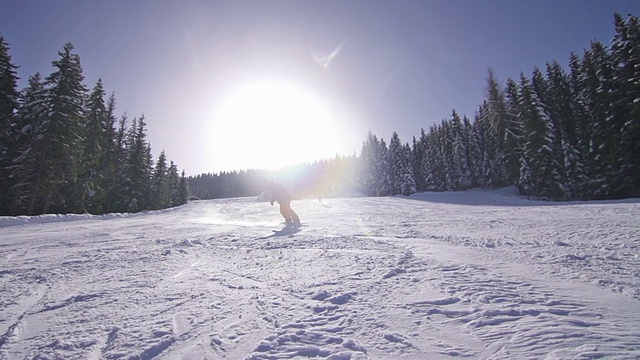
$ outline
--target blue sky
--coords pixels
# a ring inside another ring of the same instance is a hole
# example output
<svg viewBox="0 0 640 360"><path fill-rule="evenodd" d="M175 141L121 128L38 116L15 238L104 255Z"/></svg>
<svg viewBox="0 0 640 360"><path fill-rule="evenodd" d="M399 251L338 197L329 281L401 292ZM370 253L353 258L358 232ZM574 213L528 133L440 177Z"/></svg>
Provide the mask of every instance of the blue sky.
<svg viewBox="0 0 640 360"><path fill-rule="evenodd" d="M293 84L319 100L327 107L341 136L341 143L328 151L347 154L359 151L368 130L388 140L394 130L407 143L423 129L450 116L452 108L471 118L483 100L488 67L492 67L500 81L526 74L552 60L566 64L571 51L581 54L593 39L608 44L614 34L613 13L640 15L640 2L619 0L561 0L516 1L512 0L328 1L68 1L1 0L0 5L0 33L9 44L13 62L19 66L20 88L24 86L28 77L36 72L48 75L52 70L51 64L65 42L72 42L81 58L86 84L90 89L101 77L107 90L116 94L118 115L127 112L131 118L144 113L148 122L148 133L155 157L162 150L190 175L251 167L239 153L249 154L248 147L269 148L269 142L243 144L241 134L236 135L234 142L242 145L227 151L216 146L224 136L211 130L218 102L242 84L265 80ZM265 134L271 142L285 142L297 132L283 129ZM301 119L298 136L311 138L313 134L304 133L307 126ZM288 157L275 152L273 157ZM295 145L292 152L305 145Z"/></svg>

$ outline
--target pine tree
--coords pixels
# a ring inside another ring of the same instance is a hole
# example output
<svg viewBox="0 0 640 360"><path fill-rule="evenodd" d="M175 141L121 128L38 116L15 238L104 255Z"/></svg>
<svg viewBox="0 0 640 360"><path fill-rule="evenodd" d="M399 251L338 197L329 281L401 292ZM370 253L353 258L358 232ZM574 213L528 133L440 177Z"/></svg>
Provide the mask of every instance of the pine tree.
<svg viewBox="0 0 640 360"><path fill-rule="evenodd" d="M467 116L463 116L463 134L462 136L464 144L467 162L467 167L470 179L470 187L479 187L478 176L478 165L481 161L477 137L476 139L474 128Z"/></svg>
<svg viewBox="0 0 640 360"><path fill-rule="evenodd" d="M171 206L171 197L169 177L166 155L164 151L162 151L159 157L154 170L152 179L150 184L151 186L149 197L149 208L152 210L156 210L166 208Z"/></svg>
<svg viewBox="0 0 640 360"><path fill-rule="evenodd" d="M424 167L422 166L422 162L425 156L425 144L426 134L424 129L421 129L420 138L416 139L414 135L413 139L412 152L412 157L413 161L412 163L413 171L415 175L415 179L417 191L422 191L426 190L426 186L425 182L426 176L424 172Z"/></svg>
<svg viewBox="0 0 640 360"><path fill-rule="evenodd" d="M519 96L518 85L513 79L509 78L506 83L506 89L504 93L506 104L506 130L504 142L505 156L505 164L507 172L509 184L515 184L520 175L520 159L522 155L522 138L523 136L522 123L519 119L520 110L518 106L519 102Z"/></svg>
<svg viewBox="0 0 640 360"><path fill-rule="evenodd" d="M404 172L401 174L402 180L400 188L400 193L407 196L417 192L416 178L413 165L411 165L415 162L411 147L407 142L402 148L403 156L402 156Z"/></svg>
<svg viewBox="0 0 640 360"><path fill-rule="evenodd" d="M554 120L554 125L556 128L556 138L561 139L555 143L555 152L558 157L563 159L560 164L563 174L563 180L566 184L565 189L566 197L570 199L581 198L586 181L585 168L579 146L577 126L575 97L572 92L570 80L559 63L554 61L553 63L547 65L547 77L548 83L547 108L549 115Z"/></svg>
<svg viewBox="0 0 640 360"><path fill-rule="evenodd" d="M424 153L422 159L420 159L420 164L422 169L422 173L424 177L424 190L434 191L439 188L439 177L437 171L437 165L436 163L438 146L436 142L436 127L432 126L427 134L421 137L421 145L424 149Z"/></svg>
<svg viewBox="0 0 640 360"><path fill-rule="evenodd" d="M522 107L524 111L522 119L525 132L524 153L525 163L531 167L531 172L521 173L521 179L532 174L535 189L534 194L552 200L564 199L566 192L561 171L560 155L557 151L559 149L555 123L551 120L543 102L546 95L547 85L540 70L535 68L531 84L525 76L521 74ZM520 188L522 192L526 185L521 183Z"/></svg>
<svg viewBox="0 0 640 360"><path fill-rule="evenodd" d="M138 212L147 208L149 203L149 190L151 178L151 154L150 147L146 139L146 126L144 114L138 119L134 119L132 126L127 136L126 162L123 167L124 173L124 194L127 194L127 198L123 199L125 211L130 212Z"/></svg>
<svg viewBox="0 0 640 360"><path fill-rule="evenodd" d="M17 109L19 93L17 89L17 83L18 79L16 71L18 67L12 63L8 45L5 41L4 37L0 36L0 215L8 213L10 200L10 194L9 190L12 184L9 178L9 173L8 168L11 164L13 157L12 151L17 146L15 137L20 129L16 129L14 122L14 114Z"/></svg>
<svg viewBox="0 0 640 360"><path fill-rule="evenodd" d="M103 131L105 135L105 147L101 158L99 172L101 174L100 185L102 192L102 202L101 206L102 211L106 212L110 211L111 193L116 180L118 165L121 155L121 144L118 140L118 134L115 127L116 120L115 113L116 102L115 95L113 92L107 101L106 107L105 122Z"/></svg>
<svg viewBox="0 0 640 360"><path fill-rule="evenodd" d="M478 124L482 140L482 148L484 152L483 157L485 161L483 165L485 172L483 178L484 186L491 188L498 188L509 184L504 152L503 151L502 141L499 134L496 130L491 121L491 110L489 110L489 105L485 102L482 106L478 116Z"/></svg>
<svg viewBox="0 0 640 360"><path fill-rule="evenodd" d="M577 94L579 117L585 119L581 124L581 133L591 135L588 139L582 139L583 146L589 147L584 153L588 182L585 190L591 198L607 198L616 195L615 186L611 186L612 180L620 177L619 157L617 151L621 129L612 124L611 107L611 94L613 90L613 72L612 60L605 47L600 42L592 42L591 47L584 54L580 66L578 81L579 90Z"/></svg>
<svg viewBox="0 0 640 360"><path fill-rule="evenodd" d="M127 142L129 133L126 127L128 119L126 112L120 118L113 143L113 157L111 173L105 186L106 193L105 208L106 212L122 212L126 211L127 194L129 190L128 186L127 169Z"/></svg>
<svg viewBox="0 0 640 360"><path fill-rule="evenodd" d="M401 193L402 181L402 176L404 171L401 156L402 158L402 153L401 148L402 146L397 132L393 132L392 136L389 143L388 153L388 157L390 170L389 176L390 180L390 195L395 195Z"/></svg>
<svg viewBox="0 0 640 360"><path fill-rule="evenodd" d="M363 143L359 158L360 168L360 181L363 192L368 195L373 195L376 187L376 178L375 174L376 170L376 161L375 157L376 151L375 149L378 145L378 141L376 136L369 132L367 138Z"/></svg>
<svg viewBox="0 0 640 360"><path fill-rule="evenodd" d="M375 149L377 150L376 159L378 159L378 166L376 174L378 187L377 186L376 192L377 196L385 196L390 195L391 191L391 176L390 171L389 152L386 143L382 137L379 142L379 146Z"/></svg>
<svg viewBox="0 0 640 360"><path fill-rule="evenodd" d="M185 175L185 171L183 170L179 181L179 185L177 197L175 204L173 204L177 206L185 204L189 201L189 196L190 192L189 185L188 181Z"/></svg>
<svg viewBox="0 0 640 360"><path fill-rule="evenodd" d="M180 180L177 167L172 160L170 163L168 170L168 176L169 198L170 196L169 206L176 206L180 203L179 196L180 186L179 182Z"/></svg>
<svg viewBox="0 0 640 360"><path fill-rule="evenodd" d="M478 186L483 187L488 187L490 182L490 161L486 137L487 139L488 125L485 126L486 122L481 120L485 118L483 114L485 110L486 104L479 107L474 120L472 132L472 137L474 140L475 178Z"/></svg>
<svg viewBox="0 0 640 360"><path fill-rule="evenodd" d="M363 167L362 182L364 190L367 194L377 196L384 196L390 194L390 179L388 161L388 150L386 144L383 139L379 139L374 135L369 132L367 140L363 145L361 158L361 162Z"/></svg>
<svg viewBox="0 0 640 360"><path fill-rule="evenodd" d="M51 209L58 212L66 212L73 211L73 203L78 201L74 197L68 204L68 199L73 193L72 185L77 181L81 137L82 133L83 105L85 89L82 83L83 77L78 54L72 54L73 46L68 42L59 54L61 59L51 62L56 70L46 78L46 114L42 120L39 112L31 116L31 121L37 120L37 134L34 138L36 143L29 147L28 153L23 152L16 161L16 190L20 193L18 203L24 205L23 212L29 215L35 213L47 213ZM27 161L32 161L38 165L30 166ZM41 104L41 100L37 100L37 104ZM26 195L28 200L22 199ZM37 84L31 84L36 88Z"/></svg>
<svg viewBox="0 0 640 360"><path fill-rule="evenodd" d="M402 146L397 132L394 132L390 141L388 154L389 158L390 174L390 191L391 195L395 195L399 194L404 195L409 195L416 192L415 178L413 174L412 159L412 154L408 144Z"/></svg>
<svg viewBox="0 0 640 360"><path fill-rule="evenodd" d="M82 210L94 213L99 213L103 211L102 207L104 200L104 191L102 187L102 180L104 175L102 167L106 151L109 145L109 136L107 127L109 120L109 116L104 100L105 92L100 78L89 95L87 102L83 141L84 150L82 154L82 160L80 167L79 185Z"/></svg>
<svg viewBox="0 0 640 360"><path fill-rule="evenodd" d="M28 86L21 92L20 103L16 116L11 136L12 148L9 154L10 164L7 169L10 178L8 179L11 193L10 202L10 214L27 214L29 209L28 205L34 194L35 185L39 180L45 164L42 159L46 154L44 133L46 129L48 110L47 92L42 78L38 72L28 79Z"/></svg>
<svg viewBox="0 0 640 360"><path fill-rule="evenodd" d="M17 89L17 84L18 78L16 70L18 67L12 63L8 45L5 40L4 37L0 36L0 142L0 159L3 159L9 143L9 135L11 126L13 123L13 117L18 105L18 97L19 93Z"/></svg>
<svg viewBox="0 0 640 360"><path fill-rule="evenodd" d="M455 190L467 190L472 186L473 182L471 171L469 167L469 137L460 117L454 109L450 123L451 123L451 127L453 146L453 164L457 176Z"/></svg>
<svg viewBox="0 0 640 360"><path fill-rule="evenodd" d="M621 168L617 182L617 187L614 191L621 196L640 196L640 19L636 16L630 16L626 20L617 12L614 16L616 33L613 39L611 50L611 56L614 68L611 105L612 117L610 123L616 129L620 130L620 142L618 143L617 160Z"/></svg>
<svg viewBox="0 0 640 360"><path fill-rule="evenodd" d="M46 83L49 89L49 114L47 128L44 135L47 141L46 167L45 171L46 177L40 179L43 181L44 201L42 212L47 213L51 204L55 206L56 211L63 212L72 211L72 207L80 202L84 193L74 193L76 189L71 187L76 183L80 166L82 148L81 144L83 133L83 109L86 90L82 82L84 78L79 56L71 52L75 49L71 43L67 43L59 54L60 59L51 63L57 69L46 78ZM71 204L66 203L69 199Z"/></svg>

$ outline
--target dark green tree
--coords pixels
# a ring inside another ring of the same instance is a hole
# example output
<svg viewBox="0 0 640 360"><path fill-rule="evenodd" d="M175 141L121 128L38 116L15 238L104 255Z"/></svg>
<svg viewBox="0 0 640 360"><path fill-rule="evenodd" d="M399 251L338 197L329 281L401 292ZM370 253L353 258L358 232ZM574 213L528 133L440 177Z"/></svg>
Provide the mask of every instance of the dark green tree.
<svg viewBox="0 0 640 360"><path fill-rule="evenodd" d="M162 151L155 166L150 184L151 186L149 197L149 208L152 210L156 210L171 207L171 189L169 175L169 171L166 156L164 151Z"/></svg>
<svg viewBox="0 0 640 360"><path fill-rule="evenodd" d="M55 212L68 212L81 203L83 193L78 193L75 188L81 160L84 112L83 112L86 90L82 82L84 78L79 56L71 51L75 50L71 43L67 43L59 54L60 58L52 63L56 70L47 77L45 82L48 88L48 103L49 107L48 122L44 134L46 142L45 175L35 187L39 190L34 192L34 200L43 195L41 212L47 213L52 205Z"/></svg>
<svg viewBox="0 0 640 360"><path fill-rule="evenodd" d="M4 38L0 35L0 214L7 213L9 209L7 205L11 202L10 191L12 184L9 178L9 173L8 168L11 164L13 157L12 150L16 148L16 137L20 130L15 123L14 114L18 106L19 93L17 89L17 84L18 78L16 70L18 67L12 63L11 57L9 53L9 47Z"/></svg>
<svg viewBox="0 0 640 360"><path fill-rule="evenodd" d="M394 131L389 144L388 154L390 173L390 195L410 195L416 191L415 181L413 173L412 160L412 155L409 146L401 144L398 133Z"/></svg>
<svg viewBox="0 0 640 360"><path fill-rule="evenodd" d="M109 146L109 137L108 128L109 116L104 99L105 93L101 79L100 78L92 90L87 100L85 114L84 127L83 146L84 150L81 155L80 171L77 187L81 201L81 207L80 211L88 211L94 213L101 213L104 200L104 190L102 187L102 181L104 177L103 166L105 155Z"/></svg>
<svg viewBox="0 0 640 360"><path fill-rule="evenodd" d="M616 33L613 39L611 49L611 58L613 62L613 82L611 98L611 119L610 124L620 133L617 153L617 160L621 170L618 174L617 188L613 191L621 196L640 196L640 22L638 16L631 16L627 19L617 13L613 16Z"/></svg>
<svg viewBox="0 0 640 360"><path fill-rule="evenodd" d="M28 85L22 92L20 98L20 105L15 117L15 121L12 133L12 147L8 155L11 162L6 170L11 178L7 179L10 192L9 202L10 206L9 214L28 214L29 203L32 199L36 183L42 175L45 163L43 158L47 155L44 149L45 143L44 133L48 120L47 92L40 74L36 73L28 79Z"/></svg>
<svg viewBox="0 0 640 360"><path fill-rule="evenodd" d="M138 120L134 119L132 126L127 136L126 161L123 167L125 177L123 178L126 197L123 201L127 212L137 212L148 208L149 200L149 193L152 163L150 146L146 139L146 124L144 114Z"/></svg>

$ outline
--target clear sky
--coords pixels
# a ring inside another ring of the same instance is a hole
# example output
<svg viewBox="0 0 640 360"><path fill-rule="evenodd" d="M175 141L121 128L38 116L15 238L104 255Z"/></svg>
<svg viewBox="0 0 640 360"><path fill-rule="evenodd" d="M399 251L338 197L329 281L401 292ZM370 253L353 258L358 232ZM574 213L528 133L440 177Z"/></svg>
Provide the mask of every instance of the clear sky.
<svg viewBox="0 0 640 360"><path fill-rule="evenodd" d="M640 0L490 0L290 1L138 0L134 1L0 0L0 33L9 44L13 62L19 66L20 90L35 71L48 76L63 44L72 41L81 59L87 87L92 88L101 77L108 93L116 92L118 117L126 111L130 117L145 115L154 158L162 151L189 175L249 168L273 167L341 154L358 153L368 131L388 140L395 130L404 142L451 114L452 108L471 118L484 98L487 70L491 66L501 81L527 73L555 59L566 65L571 51L581 54L593 39L608 44L614 34L613 13L640 15Z"/></svg>

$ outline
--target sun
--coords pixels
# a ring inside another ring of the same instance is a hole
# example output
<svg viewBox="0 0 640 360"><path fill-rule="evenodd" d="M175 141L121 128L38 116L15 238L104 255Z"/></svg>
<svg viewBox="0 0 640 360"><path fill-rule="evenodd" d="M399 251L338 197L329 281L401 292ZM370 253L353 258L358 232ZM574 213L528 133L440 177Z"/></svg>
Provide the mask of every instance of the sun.
<svg viewBox="0 0 640 360"><path fill-rule="evenodd" d="M279 82L255 82L238 87L218 102L214 112L211 129L213 165L222 171L249 169L271 169L333 157L340 149L340 131L331 116L330 108L318 97L296 85Z"/></svg>

